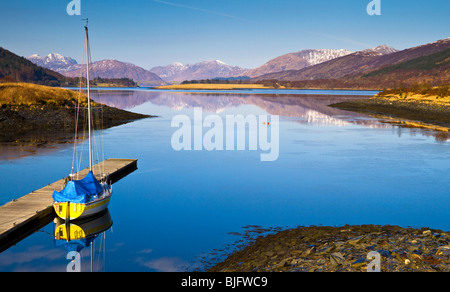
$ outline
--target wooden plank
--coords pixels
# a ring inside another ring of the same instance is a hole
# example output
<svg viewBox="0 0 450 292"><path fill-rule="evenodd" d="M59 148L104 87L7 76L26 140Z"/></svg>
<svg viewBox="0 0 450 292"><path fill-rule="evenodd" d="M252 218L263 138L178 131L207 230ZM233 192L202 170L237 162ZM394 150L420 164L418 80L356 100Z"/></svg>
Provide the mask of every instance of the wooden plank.
<svg viewBox="0 0 450 292"><path fill-rule="evenodd" d="M53 220L55 216L53 208L53 191L60 191L64 188L65 179L60 180L22 197L6 204L0 207L0 252L1 252L34 232L35 228L40 228L48 224ZM137 159L109 159L93 166L93 171L96 178L100 180L105 179L111 183L115 183L132 172L137 169ZM76 173L74 177L82 178L89 172L89 168ZM104 173L98 173L99 168Z"/></svg>

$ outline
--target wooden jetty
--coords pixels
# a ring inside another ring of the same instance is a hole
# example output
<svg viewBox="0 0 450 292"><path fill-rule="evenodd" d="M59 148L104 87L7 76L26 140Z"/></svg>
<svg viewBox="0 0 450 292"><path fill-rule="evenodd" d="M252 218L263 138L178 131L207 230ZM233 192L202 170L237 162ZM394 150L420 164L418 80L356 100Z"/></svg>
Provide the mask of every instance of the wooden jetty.
<svg viewBox="0 0 450 292"><path fill-rule="evenodd" d="M6 204L0 207L0 252L1 252L32 234L36 230L49 224L56 216L54 212L52 195L54 191L61 191L65 185L66 179L64 178L47 186ZM108 159L92 167L94 174L98 180L105 179L113 184L137 169L137 160L133 159ZM76 173L74 177L78 175L80 179L88 174L89 168ZM95 169L101 169L105 174L99 174L95 173Z"/></svg>

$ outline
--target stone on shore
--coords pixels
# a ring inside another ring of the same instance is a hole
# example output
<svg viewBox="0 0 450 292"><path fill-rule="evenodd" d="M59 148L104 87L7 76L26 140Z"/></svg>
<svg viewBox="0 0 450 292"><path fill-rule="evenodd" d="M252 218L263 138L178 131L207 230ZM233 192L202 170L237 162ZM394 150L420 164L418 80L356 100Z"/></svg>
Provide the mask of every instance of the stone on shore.
<svg viewBox="0 0 450 292"><path fill-rule="evenodd" d="M329 227L299 227L259 237L245 247L229 255L227 259L206 270L212 272L352 272L366 272L373 259L368 257L369 252L374 252L379 255L381 272L409 272L413 271L422 272L450 272L450 233L426 228L418 229L390 226L363 225L359 226Z"/></svg>

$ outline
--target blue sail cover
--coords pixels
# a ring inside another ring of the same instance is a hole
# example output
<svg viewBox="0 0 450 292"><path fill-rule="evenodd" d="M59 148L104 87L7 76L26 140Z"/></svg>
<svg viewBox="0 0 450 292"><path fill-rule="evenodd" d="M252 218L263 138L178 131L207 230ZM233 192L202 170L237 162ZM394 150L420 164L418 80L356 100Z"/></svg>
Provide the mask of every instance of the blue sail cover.
<svg viewBox="0 0 450 292"><path fill-rule="evenodd" d="M54 201L57 202L85 203L89 202L92 196L96 195L102 192L102 187L95 177L91 171L87 175L84 179L77 181L71 181L67 182L66 187L60 192L54 191L53 196Z"/></svg>
<svg viewBox="0 0 450 292"><path fill-rule="evenodd" d="M85 247L89 247L92 241L93 242L97 237L97 235L87 238L83 238L76 240L72 240L68 242L65 240L55 240L55 247L64 247L65 249L68 253L73 251L77 252L81 252Z"/></svg>

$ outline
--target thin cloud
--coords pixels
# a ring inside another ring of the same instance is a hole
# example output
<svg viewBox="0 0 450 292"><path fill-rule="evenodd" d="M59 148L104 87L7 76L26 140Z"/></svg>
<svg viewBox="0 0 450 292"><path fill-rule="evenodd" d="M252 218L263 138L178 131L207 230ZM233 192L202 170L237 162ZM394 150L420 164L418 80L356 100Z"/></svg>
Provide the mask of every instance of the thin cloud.
<svg viewBox="0 0 450 292"><path fill-rule="evenodd" d="M153 0L153 2L155 2L159 3L176 7L179 7L188 9L202 12L221 16L237 20L243 21L250 22L248 19L242 18L232 15L215 11L194 7L181 4L175 3L159 0Z"/></svg>

